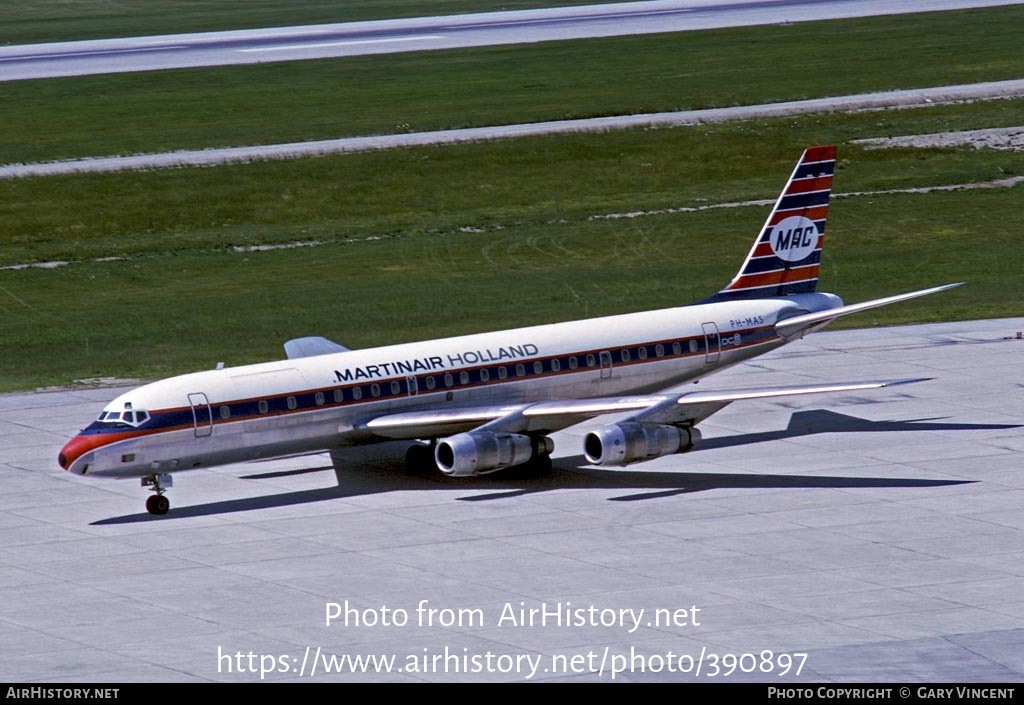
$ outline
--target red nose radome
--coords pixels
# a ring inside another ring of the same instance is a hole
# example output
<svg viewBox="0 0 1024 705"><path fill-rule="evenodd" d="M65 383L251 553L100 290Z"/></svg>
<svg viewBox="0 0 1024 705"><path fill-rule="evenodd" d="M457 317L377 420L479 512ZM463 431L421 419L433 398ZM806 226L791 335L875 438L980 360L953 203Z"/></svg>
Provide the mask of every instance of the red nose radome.
<svg viewBox="0 0 1024 705"><path fill-rule="evenodd" d="M77 469L73 470L74 463L82 456L95 449L123 439L135 434L127 433L116 433L112 434L79 435L70 440L61 450L58 456L58 463L64 470L79 472Z"/></svg>
<svg viewBox="0 0 1024 705"><path fill-rule="evenodd" d="M67 471L77 459L90 450L100 444L95 441L103 441L102 437L98 436L94 436L88 437L79 435L71 439L61 450L58 456L58 462L61 467Z"/></svg>

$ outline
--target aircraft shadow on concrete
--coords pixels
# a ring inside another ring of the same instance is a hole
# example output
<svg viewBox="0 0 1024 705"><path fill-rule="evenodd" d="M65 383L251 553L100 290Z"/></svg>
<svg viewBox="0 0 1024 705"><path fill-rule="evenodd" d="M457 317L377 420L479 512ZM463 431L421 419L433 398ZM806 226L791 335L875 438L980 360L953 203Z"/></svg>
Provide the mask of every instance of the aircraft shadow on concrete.
<svg viewBox="0 0 1024 705"><path fill-rule="evenodd" d="M96 525L157 521L288 506L396 491L469 490L477 493L457 498L468 502L501 499L560 489L646 490L609 498L610 501L638 501L724 488L764 489L939 487L969 483L970 481L912 479L907 478L652 471L623 468L611 470L588 467L584 456L555 458L552 471L542 472L520 467L477 477L448 478L433 470L410 470L398 458L354 463L339 468L331 465L247 475L240 478L256 480L291 476L333 470L338 478L337 486L172 508L171 513L161 518L142 513L96 521ZM824 433L1011 429L1017 425L941 423L936 418L901 421L870 421L825 410L794 412L786 429L707 439L695 452Z"/></svg>
<svg viewBox="0 0 1024 705"><path fill-rule="evenodd" d="M902 421L870 421L827 410L813 410L792 413L787 429L781 430L707 439L699 446L698 450L705 450L777 440L781 440L826 433L869 433L903 431L998 430L1018 429L1020 425L993 424L940 423L940 418L917 419Z"/></svg>

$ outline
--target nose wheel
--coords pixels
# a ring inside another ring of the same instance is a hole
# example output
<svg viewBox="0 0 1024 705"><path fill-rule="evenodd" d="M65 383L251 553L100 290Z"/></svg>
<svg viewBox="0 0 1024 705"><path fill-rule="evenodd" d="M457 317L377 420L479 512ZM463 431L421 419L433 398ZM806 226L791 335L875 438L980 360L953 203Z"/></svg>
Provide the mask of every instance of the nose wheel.
<svg viewBox="0 0 1024 705"><path fill-rule="evenodd" d="M170 503L168 498L164 496L164 492L169 488L173 486L173 477L169 474L153 475L142 478L141 482L142 486L151 488L156 494L149 497L146 502L146 509L151 514L161 516L167 514L170 507Z"/></svg>
<svg viewBox="0 0 1024 705"><path fill-rule="evenodd" d="M169 499L163 495L151 495L146 502L146 508L149 513L155 515L164 515L169 511L170 505Z"/></svg>

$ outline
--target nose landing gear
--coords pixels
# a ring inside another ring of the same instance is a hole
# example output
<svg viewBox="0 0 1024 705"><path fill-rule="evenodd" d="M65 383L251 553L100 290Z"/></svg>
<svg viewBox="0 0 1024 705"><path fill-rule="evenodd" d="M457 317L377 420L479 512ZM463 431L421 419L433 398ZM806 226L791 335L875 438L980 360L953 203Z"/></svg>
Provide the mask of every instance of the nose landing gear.
<svg viewBox="0 0 1024 705"><path fill-rule="evenodd" d="M150 487L156 494L149 497L146 502L146 508L149 513L155 515L164 515L168 513L170 507L170 503L168 498L164 496L164 492L169 488L173 486L173 477L169 474L163 474L161 475L151 475L141 478L141 485L144 487Z"/></svg>

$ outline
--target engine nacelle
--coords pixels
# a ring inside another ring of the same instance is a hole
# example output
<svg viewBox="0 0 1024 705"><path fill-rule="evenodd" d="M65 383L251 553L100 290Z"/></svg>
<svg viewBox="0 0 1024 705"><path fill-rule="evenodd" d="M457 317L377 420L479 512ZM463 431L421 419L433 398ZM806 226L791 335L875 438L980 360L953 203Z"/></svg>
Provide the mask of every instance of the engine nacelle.
<svg viewBox="0 0 1024 705"><path fill-rule="evenodd" d="M666 455L687 452L700 443L702 436L698 429L688 426L677 426L629 422L605 426L587 434L584 441L584 453L589 462L596 465L615 466L624 466L628 464Z"/></svg>
<svg viewBox="0 0 1024 705"><path fill-rule="evenodd" d="M435 460L438 467L444 474L455 477L480 475L523 464L539 456L550 454L553 450L553 443L549 437L535 437L519 434L498 434L480 431L459 434L440 440L437 444L435 452Z"/></svg>

